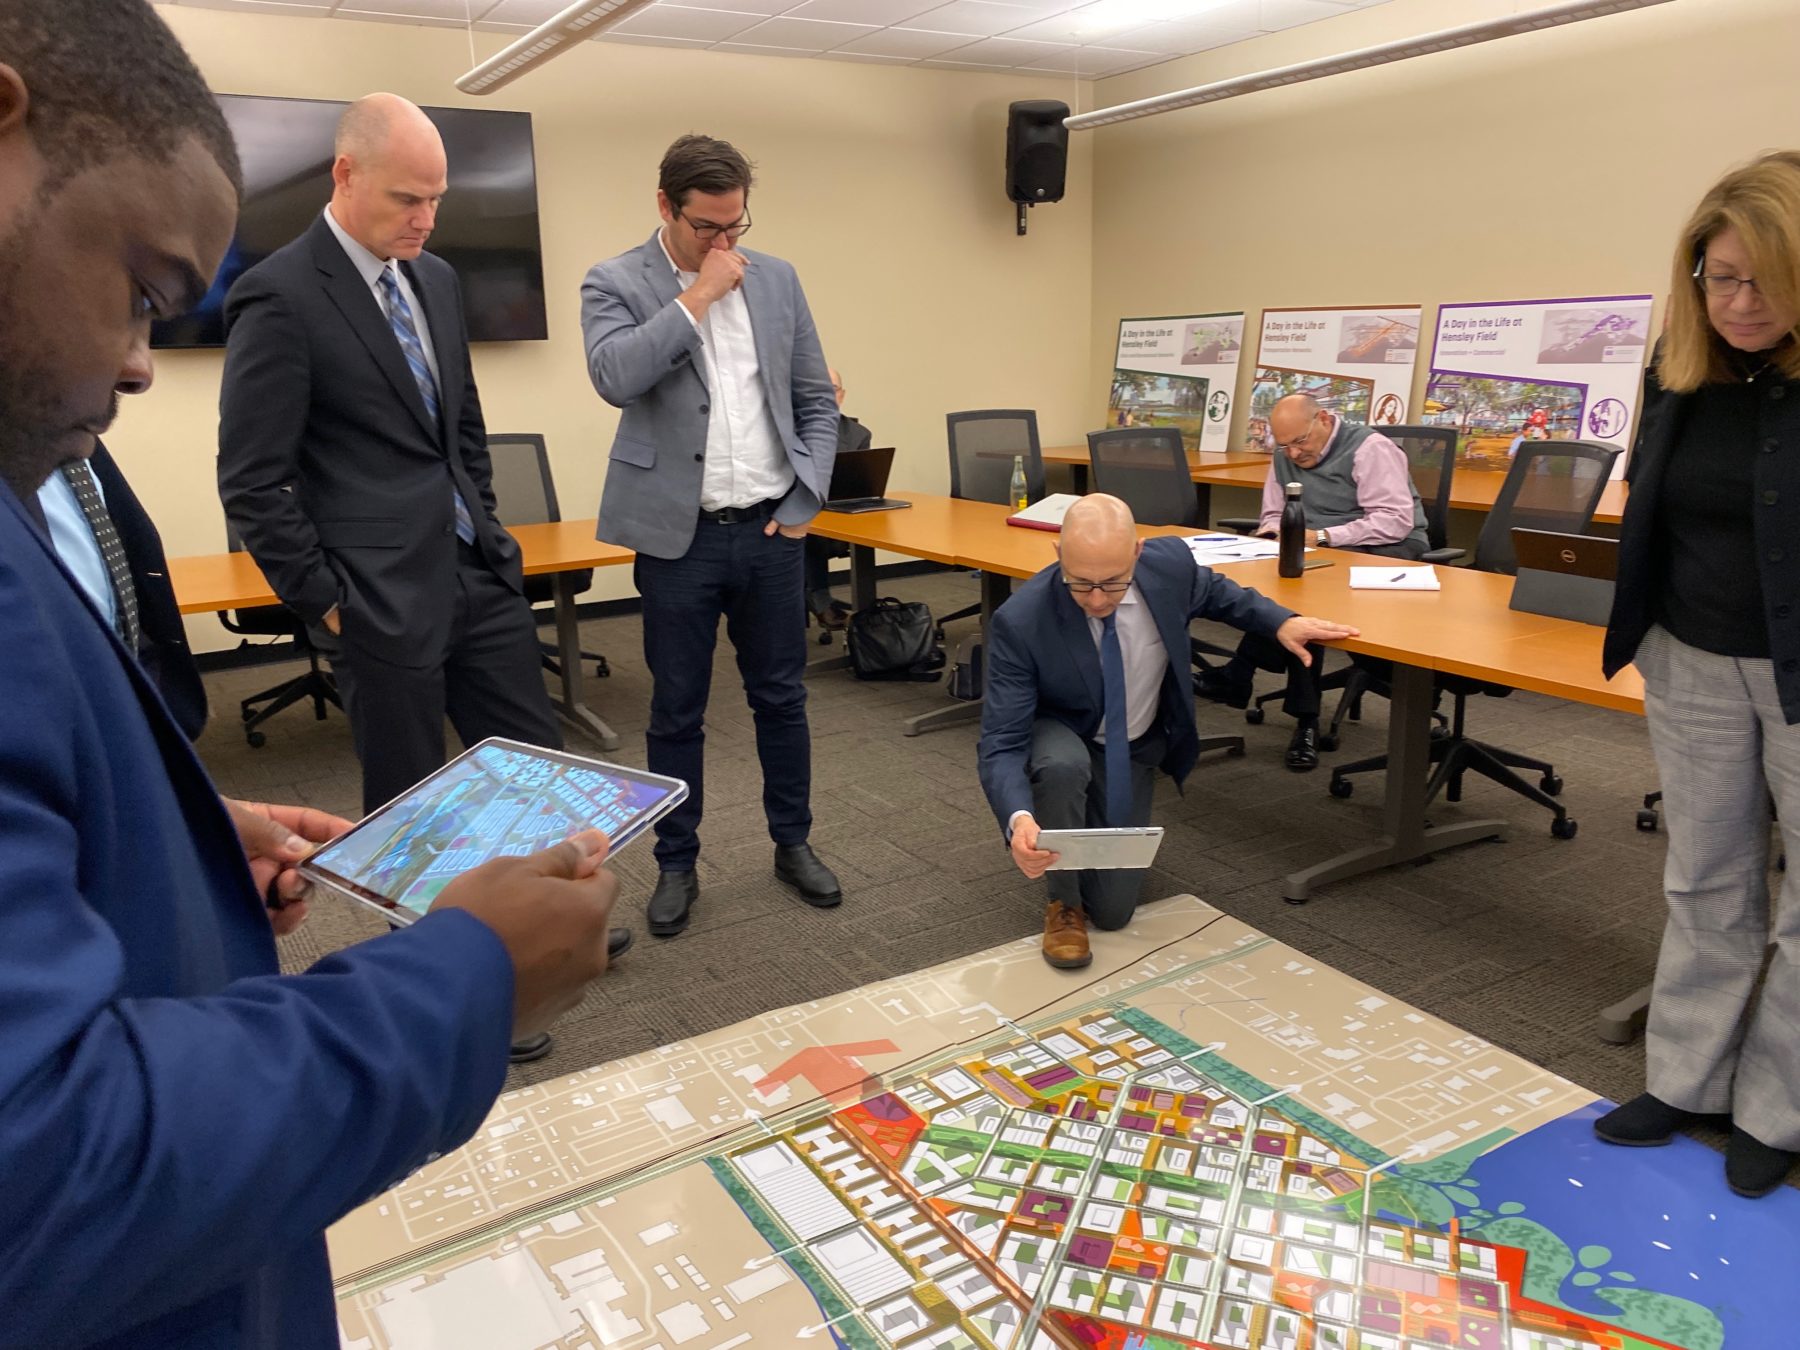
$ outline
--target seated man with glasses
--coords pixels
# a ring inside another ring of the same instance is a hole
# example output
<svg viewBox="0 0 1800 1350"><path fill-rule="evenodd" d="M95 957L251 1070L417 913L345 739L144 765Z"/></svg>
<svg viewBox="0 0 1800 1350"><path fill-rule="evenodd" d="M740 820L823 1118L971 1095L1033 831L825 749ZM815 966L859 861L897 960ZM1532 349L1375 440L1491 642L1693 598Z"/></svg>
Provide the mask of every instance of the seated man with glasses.
<svg viewBox="0 0 1800 1350"><path fill-rule="evenodd" d="M1294 393L1281 399L1272 407L1268 423L1276 451L1264 489L1258 535L1276 536L1289 482L1301 484L1309 547L1333 547L1410 560L1420 558L1428 547L1424 511L1403 449L1373 428L1348 421L1324 409L1311 395ZM1297 723L1283 759L1290 771L1305 772L1317 768L1322 652L1314 650L1310 665L1301 665L1277 643L1251 634L1223 667L1203 673L1196 686L1199 695L1240 709L1248 706L1256 668L1288 675L1283 708Z"/></svg>
<svg viewBox="0 0 1800 1350"><path fill-rule="evenodd" d="M1210 618L1272 639L1305 664L1308 643L1356 635L1357 629L1298 615L1196 563L1184 540L1172 537L1140 539L1128 506L1116 497L1090 493L1069 508L1058 539L1058 561L1031 579L995 614L990 627L979 758L980 780L1021 872L1040 878L1058 855L1038 848L1039 830L1148 825L1156 770L1182 783L1197 761L1198 739L1187 628L1192 618ZM1113 930L1130 923L1144 878L1142 870L1058 871L1047 873L1049 899L1042 951L1050 966L1079 969L1090 962L1086 924Z"/></svg>

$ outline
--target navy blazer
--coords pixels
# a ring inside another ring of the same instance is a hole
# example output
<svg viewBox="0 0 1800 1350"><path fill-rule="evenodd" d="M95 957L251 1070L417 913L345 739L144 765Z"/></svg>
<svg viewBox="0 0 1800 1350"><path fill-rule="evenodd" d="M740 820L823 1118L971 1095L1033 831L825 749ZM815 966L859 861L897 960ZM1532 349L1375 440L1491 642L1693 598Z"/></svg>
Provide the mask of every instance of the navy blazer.
<svg viewBox="0 0 1800 1350"><path fill-rule="evenodd" d="M1033 723L1039 718L1055 718L1089 741L1099 731L1104 709L1099 653L1085 615L1063 584L1060 566L1053 564L1033 577L995 613L989 629L979 761L981 783L1004 833L1015 812L1034 810L1027 769ZM1149 606L1170 661L1156 725L1168 739L1161 768L1180 785L1199 757L1188 625L1195 618L1215 619L1247 632L1272 635L1294 612L1196 563L1184 539L1159 536L1146 541L1134 574L1142 601Z"/></svg>
<svg viewBox="0 0 1800 1350"><path fill-rule="evenodd" d="M338 1336L322 1229L476 1129L503 1081L513 1001L511 966L499 939L473 916L451 911L326 958L302 976L280 977L271 927L218 794L146 676L91 607L14 494L0 483L0 705L11 709L0 748L0 1334L7 1345L225 1350L336 1347Z"/></svg>
<svg viewBox="0 0 1800 1350"><path fill-rule="evenodd" d="M1756 497L1753 527L1775 685L1787 724L1800 724L1800 566L1800 407L1800 382L1774 378L1758 399L1758 453L1753 471ZM1603 671L1609 679L1630 662L1654 619L1660 562L1653 554L1655 523L1668 465L1694 403L1692 397L1665 391L1658 382L1654 365L1647 371L1638 436L1626 475L1630 490L1620 530L1620 552L1614 599L1604 642Z"/></svg>

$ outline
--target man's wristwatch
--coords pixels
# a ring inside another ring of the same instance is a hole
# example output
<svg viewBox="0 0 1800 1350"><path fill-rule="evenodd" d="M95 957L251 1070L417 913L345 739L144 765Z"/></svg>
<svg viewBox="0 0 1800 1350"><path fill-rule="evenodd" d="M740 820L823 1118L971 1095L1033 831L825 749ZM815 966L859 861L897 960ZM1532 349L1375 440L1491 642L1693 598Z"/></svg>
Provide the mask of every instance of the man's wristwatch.
<svg viewBox="0 0 1800 1350"><path fill-rule="evenodd" d="M1318 547L1328 547L1327 534L1325 529L1318 529L1315 535L1315 545Z"/></svg>

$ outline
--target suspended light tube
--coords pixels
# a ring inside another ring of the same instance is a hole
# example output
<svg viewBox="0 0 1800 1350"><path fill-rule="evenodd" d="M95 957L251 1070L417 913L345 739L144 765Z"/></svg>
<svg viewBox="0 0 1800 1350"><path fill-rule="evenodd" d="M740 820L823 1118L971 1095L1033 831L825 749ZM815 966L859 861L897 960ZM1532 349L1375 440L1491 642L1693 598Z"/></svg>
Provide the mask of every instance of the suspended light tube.
<svg viewBox="0 0 1800 1350"><path fill-rule="evenodd" d="M579 0L455 80L455 86L465 94L484 95L511 82L535 66L569 49L575 44L613 26L653 0Z"/></svg>

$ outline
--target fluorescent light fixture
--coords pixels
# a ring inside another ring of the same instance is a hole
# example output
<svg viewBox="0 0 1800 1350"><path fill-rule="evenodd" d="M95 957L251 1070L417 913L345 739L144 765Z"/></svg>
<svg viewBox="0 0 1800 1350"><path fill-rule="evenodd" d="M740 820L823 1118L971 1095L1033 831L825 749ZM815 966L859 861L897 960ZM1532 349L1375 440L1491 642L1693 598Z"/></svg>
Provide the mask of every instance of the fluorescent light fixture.
<svg viewBox="0 0 1800 1350"><path fill-rule="evenodd" d="M578 0L454 81L457 88L468 95L484 95L507 84L535 65L569 49L573 44L612 27L638 9L648 6L653 0Z"/></svg>
<svg viewBox="0 0 1800 1350"><path fill-rule="evenodd" d="M1094 128L1389 63L1669 2L1665 0L1565 0L1545 7L1257 73L1096 110L1064 119L1071 132Z"/></svg>

